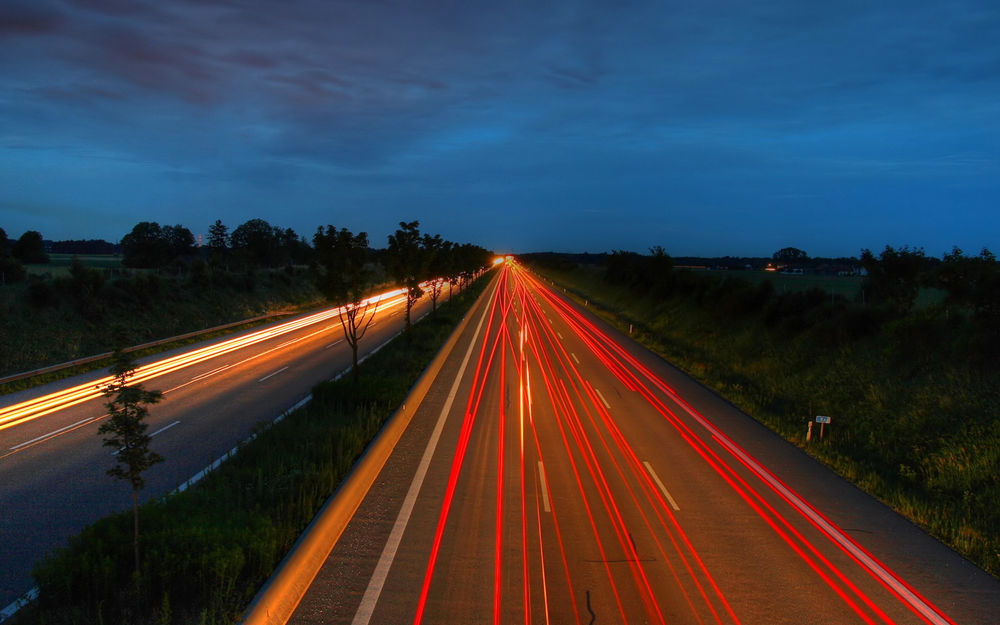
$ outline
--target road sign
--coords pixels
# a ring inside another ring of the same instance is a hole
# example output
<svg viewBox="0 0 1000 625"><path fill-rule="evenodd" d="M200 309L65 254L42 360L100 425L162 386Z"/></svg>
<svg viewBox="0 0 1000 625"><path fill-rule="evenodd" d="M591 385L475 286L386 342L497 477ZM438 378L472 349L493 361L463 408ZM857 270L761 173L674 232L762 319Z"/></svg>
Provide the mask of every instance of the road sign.
<svg viewBox="0 0 1000 625"><path fill-rule="evenodd" d="M827 416L816 416L815 421L822 424L827 424L831 423L831 417Z"/></svg>

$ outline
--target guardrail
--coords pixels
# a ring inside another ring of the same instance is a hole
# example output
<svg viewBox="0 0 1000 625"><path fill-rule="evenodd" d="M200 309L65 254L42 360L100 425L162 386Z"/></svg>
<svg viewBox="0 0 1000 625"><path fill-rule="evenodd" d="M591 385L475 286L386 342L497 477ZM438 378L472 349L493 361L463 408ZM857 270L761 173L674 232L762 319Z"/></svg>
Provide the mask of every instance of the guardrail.
<svg viewBox="0 0 1000 625"><path fill-rule="evenodd" d="M125 348L124 352L131 352L170 343L229 328L277 317L297 314L294 312L278 312L212 327ZM111 357L114 352L107 352L100 354L81 358L25 372L0 377L0 384L2 384L49 373L76 366L87 364Z"/></svg>

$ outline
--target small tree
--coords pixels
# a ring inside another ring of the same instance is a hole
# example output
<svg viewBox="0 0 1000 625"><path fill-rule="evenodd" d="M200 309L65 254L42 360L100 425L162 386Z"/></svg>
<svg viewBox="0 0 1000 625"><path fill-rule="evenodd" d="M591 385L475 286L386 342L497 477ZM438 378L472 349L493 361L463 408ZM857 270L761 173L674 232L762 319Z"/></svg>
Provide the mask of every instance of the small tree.
<svg viewBox="0 0 1000 625"><path fill-rule="evenodd" d="M355 236L344 227L338 232L333 226L327 225L325 232L321 226L312 239L318 261L317 286L330 302L342 304L339 315L345 338L352 350L353 361L352 370L355 383L359 379L358 356L358 345L373 320L378 307L378 301L372 302L365 297L372 278L369 263L369 250L367 233L362 232Z"/></svg>
<svg viewBox="0 0 1000 625"><path fill-rule="evenodd" d="M389 271L400 286L405 289L407 298L405 316L405 330L408 335L411 329L411 310L413 305L423 293L419 283L424 279L426 264L426 258L419 230L419 221L400 222L400 227L393 235L389 235L387 252Z"/></svg>
<svg viewBox="0 0 1000 625"><path fill-rule="evenodd" d="M104 388L104 395L109 401L105 404L109 414L108 419L99 428L97 433L103 437L103 445L115 449L117 464L106 472L109 476L128 481L132 488L134 538L133 543L136 580L140 572L138 493L145 485L143 473L153 465L164 460L161 456L149 449L151 438L146 432L148 426L144 421L148 413L147 405L158 403L162 397L161 391L144 389L141 384L128 385L126 381L134 375L136 365L129 355L120 349L116 349L113 356L113 363L110 370L114 380Z"/></svg>
<svg viewBox="0 0 1000 625"><path fill-rule="evenodd" d="M436 314L437 303L443 289L443 279L449 270L450 254L452 244L448 241L443 240L439 234L432 236L425 234L422 239L422 246L426 259L428 277L432 280L429 293L432 305L432 312Z"/></svg>

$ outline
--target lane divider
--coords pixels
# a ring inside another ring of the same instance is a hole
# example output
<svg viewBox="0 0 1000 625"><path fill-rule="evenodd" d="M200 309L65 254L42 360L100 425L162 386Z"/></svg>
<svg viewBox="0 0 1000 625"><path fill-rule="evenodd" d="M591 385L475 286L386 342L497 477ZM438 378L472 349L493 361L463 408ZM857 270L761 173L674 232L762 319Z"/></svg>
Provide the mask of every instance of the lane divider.
<svg viewBox="0 0 1000 625"><path fill-rule="evenodd" d="M651 465L648 461L643 461L643 464L654 481L662 493L669 502L671 506L675 511L679 511L680 509L677 503L668 491L659 477Z"/></svg>
<svg viewBox="0 0 1000 625"><path fill-rule="evenodd" d="M547 481L543 463L542 461L538 461L539 475L539 480L541 488L541 493L545 512L551 512Z"/></svg>
<svg viewBox="0 0 1000 625"><path fill-rule="evenodd" d="M289 368L287 365L257 380L259 382L263 382L272 377L280 373L281 373Z"/></svg>

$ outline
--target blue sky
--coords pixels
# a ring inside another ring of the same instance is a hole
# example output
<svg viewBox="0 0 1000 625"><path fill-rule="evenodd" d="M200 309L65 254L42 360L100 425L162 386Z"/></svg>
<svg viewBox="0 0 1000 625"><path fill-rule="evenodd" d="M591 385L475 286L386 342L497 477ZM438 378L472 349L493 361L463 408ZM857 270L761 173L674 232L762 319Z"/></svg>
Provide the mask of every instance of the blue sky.
<svg viewBox="0 0 1000 625"><path fill-rule="evenodd" d="M310 237L319 224L367 231L376 246L403 220L420 219L423 231L505 252L641 250L660 244L672 255L766 255L791 244L815 256L858 255L860 248L912 245L938 256L956 245L973 254L985 246L1000 252L1000 5L993 1L821 2L523 1L270 1L6 0L0 4L0 224L13 238L32 228L49 238L120 238L139 220L179 223L202 235L216 218L233 227L255 216Z"/></svg>

